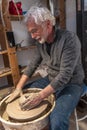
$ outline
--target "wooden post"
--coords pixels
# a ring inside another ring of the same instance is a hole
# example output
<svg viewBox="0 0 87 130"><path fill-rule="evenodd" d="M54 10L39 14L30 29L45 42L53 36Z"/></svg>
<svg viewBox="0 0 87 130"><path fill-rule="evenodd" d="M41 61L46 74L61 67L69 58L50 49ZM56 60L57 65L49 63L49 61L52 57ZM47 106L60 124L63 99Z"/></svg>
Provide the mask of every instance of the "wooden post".
<svg viewBox="0 0 87 130"><path fill-rule="evenodd" d="M61 28L65 29L66 27L66 21L65 8L65 0L58 0L59 10L59 24Z"/></svg>
<svg viewBox="0 0 87 130"><path fill-rule="evenodd" d="M20 78L20 74L18 64L16 53L16 51L15 47L10 47L10 44L7 37L7 32L11 32L12 30L11 23L9 15L9 8L8 10L9 4L9 0L2 0L2 6L1 4L2 8L2 12L0 12L1 13L2 13L0 17L1 17L0 22L0 38L1 36L0 42L2 51L3 53L3 51L7 53L5 54L1 53L3 57L4 63L4 67L9 67L11 70L9 76L7 73L3 75L6 76L7 76L8 81L8 85L9 84L13 82L13 85L16 86Z"/></svg>

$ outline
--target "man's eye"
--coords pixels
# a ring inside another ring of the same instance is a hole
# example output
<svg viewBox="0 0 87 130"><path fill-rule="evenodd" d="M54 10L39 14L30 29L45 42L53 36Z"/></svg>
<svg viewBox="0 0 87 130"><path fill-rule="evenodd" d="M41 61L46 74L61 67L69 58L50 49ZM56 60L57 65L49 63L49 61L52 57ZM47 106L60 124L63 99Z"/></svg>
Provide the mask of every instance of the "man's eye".
<svg viewBox="0 0 87 130"><path fill-rule="evenodd" d="M37 29L35 29L30 32L31 33L37 33Z"/></svg>

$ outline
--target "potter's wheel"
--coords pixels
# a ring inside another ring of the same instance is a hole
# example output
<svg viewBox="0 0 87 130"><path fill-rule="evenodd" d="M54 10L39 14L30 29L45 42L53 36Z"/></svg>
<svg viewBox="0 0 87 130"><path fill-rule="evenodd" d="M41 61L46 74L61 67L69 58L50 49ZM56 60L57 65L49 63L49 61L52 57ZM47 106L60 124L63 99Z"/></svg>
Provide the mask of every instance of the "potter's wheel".
<svg viewBox="0 0 87 130"><path fill-rule="evenodd" d="M44 101L40 103L41 104L36 107L30 110L24 110L26 111L21 110L20 106L19 105L19 98L17 98L17 99L7 105L6 111L9 117L11 117L13 119L20 121L29 121L39 118L46 110L49 102L47 101L49 100L44 100Z"/></svg>

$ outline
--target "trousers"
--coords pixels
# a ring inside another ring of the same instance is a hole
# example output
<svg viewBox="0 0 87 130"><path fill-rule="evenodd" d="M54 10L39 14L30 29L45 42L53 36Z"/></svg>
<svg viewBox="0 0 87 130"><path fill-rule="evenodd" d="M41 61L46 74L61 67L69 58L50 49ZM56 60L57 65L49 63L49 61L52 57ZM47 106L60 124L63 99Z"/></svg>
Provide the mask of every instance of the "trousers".
<svg viewBox="0 0 87 130"><path fill-rule="evenodd" d="M54 108L49 117L50 127L49 125L49 130L68 130L69 128L69 124L70 116L74 110L78 103L80 99L82 92L83 91L81 86L76 84L68 84L66 85L59 90L55 92L56 102L55 100L56 104ZM50 82L48 78L49 77L43 77L45 78L41 78L35 81L30 84L28 84L24 87L28 88L26 87L33 88L39 88L44 89Z"/></svg>

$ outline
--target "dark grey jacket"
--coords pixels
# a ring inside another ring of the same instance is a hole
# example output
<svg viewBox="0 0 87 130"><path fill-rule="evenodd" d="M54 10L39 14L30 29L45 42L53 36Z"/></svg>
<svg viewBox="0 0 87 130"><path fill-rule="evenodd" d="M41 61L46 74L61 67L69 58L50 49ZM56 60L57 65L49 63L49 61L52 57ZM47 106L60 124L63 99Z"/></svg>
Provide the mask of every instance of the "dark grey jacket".
<svg viewBox="0 0 87 130"><path fill-rule="evenodd" d="M50 54L49 56L46 49L46 44L37 44L38 50L36 54L37 55L32 56L30 60L31 60L30 64L29 64L24 73L24 74L29 76L30 77L41 62L43 59L48 68L47 70L49 79L51 81L50 83L55 90L58 90L58 88L62 87L67 84L69 83L73 83L81 85L83 83L84 75L84 74L81 61L81 44L78 38L74 33L67 31L63 30L55 29L55 38L53 43L52 44Z"/></svg>

